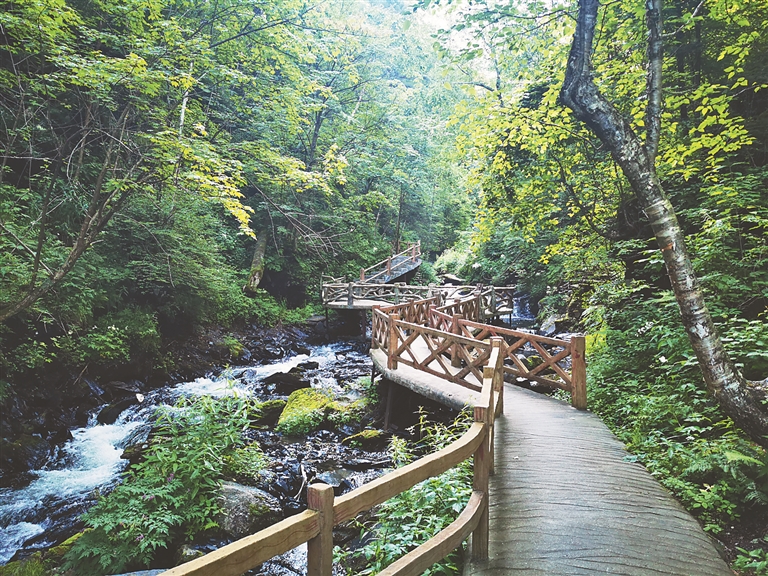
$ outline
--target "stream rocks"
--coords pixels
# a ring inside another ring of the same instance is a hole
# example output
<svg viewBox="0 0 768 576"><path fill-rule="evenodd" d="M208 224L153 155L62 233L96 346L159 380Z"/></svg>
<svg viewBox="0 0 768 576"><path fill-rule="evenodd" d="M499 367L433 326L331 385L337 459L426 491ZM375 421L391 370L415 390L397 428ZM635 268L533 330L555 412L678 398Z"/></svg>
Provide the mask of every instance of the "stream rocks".
<svg viewBox="0 0 768 576"><path fill-rule="evenodd" d="M222 482L220 502L224 512L216 518L220 528L225 534L233 539L238 539L258 531L282 519L282 508L277 498L258 488L246 486L232 482Z"/></svg>

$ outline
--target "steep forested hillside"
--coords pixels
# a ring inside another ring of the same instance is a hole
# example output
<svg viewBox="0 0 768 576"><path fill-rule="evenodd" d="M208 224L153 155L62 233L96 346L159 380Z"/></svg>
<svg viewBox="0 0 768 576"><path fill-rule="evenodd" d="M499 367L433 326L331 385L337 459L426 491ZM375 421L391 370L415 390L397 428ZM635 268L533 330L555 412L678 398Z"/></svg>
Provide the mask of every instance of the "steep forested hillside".
<svg viewBox="0 0 768 576"><path fill-rule="evenodd" d="M310 6L299 2L78 2L27 0L3 3L0 33L2 166L0 173L0 306L3 388L49 364L80 372L87 363L122 362L141 354L150 364L164 362L160 349L164 339L182 337L196 326L252 319L270 324L281 317L280 305L302 306L316 299L321 274L342 275L384 257L399 241L420 239L426 250L437 254L452 243L468 218L461 171L451 165L448 150L453 133L445 124L459 92L447 89L425 25L405 29L402 6L339 1Z"/></svg>

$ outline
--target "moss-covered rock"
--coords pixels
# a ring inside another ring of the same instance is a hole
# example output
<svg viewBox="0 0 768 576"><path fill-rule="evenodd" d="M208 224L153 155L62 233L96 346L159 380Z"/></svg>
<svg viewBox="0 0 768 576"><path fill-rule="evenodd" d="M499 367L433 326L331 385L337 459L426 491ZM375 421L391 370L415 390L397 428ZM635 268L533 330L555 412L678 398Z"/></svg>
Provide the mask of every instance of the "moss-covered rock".
<svg viewBox="0 0 768 576"><path fill-rule="evenodd" d="M338 429L351 424L359 424L368 410L367 402L363 399L352 402L344 402L333 400L327 392L315 389L303 389L294 392L290 395L278 421L276 430L289 435L307 434L325 426Z"/></svg>
<svg viewBox="0 0 768 576"><path fill-rule="evenodd" d="M387 433L381 430L368 429L346 437L342 440L342 444L352 447L357 447L369 450L373 450L380 449L384 447L389 437Z"/></svg>
<svg viewBox="0 0 768 576"><path fill-rule="evenodd" d="M48 562L44 561L40 552L37 552L27 559L22 561L16 561L8 563L4 566L0 566L0 576L45 576L51 573L51 569Z"/></svg>
<svg viewBox="0 0 768 576"><path fill-rule="evenodd" d="M277 422L286 405L286 401L281 399L273 399L259 404L253 416L253 421L255 425L259 425L274 426Z"/></svg>
<svg viewBox="0 0 768 576"><path fill-rule="evenodd" d="M320 428L326 420L328 412L334 402L326 392L319 390L308 388L294 391L290 396L279 418L276 430L289 435L306 434Z"/></svg>
<svg viewBox="0 0 768 576"><path fill-rule="evenodd" d="M46 558L58 563L61 563L65 554L69 551L78 539L91 529L86 529L86 530L78 533L72 536L57 546L49 549L45 554Z"/></svg>

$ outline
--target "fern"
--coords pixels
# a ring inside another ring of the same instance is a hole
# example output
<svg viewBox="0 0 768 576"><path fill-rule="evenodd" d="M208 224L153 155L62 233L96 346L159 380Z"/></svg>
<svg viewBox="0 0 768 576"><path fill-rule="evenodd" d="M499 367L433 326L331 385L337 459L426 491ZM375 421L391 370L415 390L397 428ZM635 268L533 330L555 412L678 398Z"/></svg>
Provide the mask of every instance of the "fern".
<svg viewBox="0 0 768 576"><path fill-rule="evenodd" d="M82 517L89 529L76 542L66 557L65 567L85 576L123 572L130 569L150 566L158 550L167 548L215 526L213 519L219 508L216 500L221 472L225 465L225 453L242 444L241 433L249 424L249 401L238 398L215 399L204 397L192 400L183 399L175 407L160 409L156 425L157 433L142 462L135 466L109 495L100 498L96 506Z"/></svg>

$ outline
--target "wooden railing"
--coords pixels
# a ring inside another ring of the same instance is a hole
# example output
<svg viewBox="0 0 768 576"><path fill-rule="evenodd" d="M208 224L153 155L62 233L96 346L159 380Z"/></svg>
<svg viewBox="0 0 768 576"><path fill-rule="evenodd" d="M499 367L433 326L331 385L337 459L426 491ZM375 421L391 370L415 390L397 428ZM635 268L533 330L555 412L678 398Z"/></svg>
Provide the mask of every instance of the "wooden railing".
<svg viewBox="0 0 768 576"><path fill-rule="evenodd" d="M472 559L482 560L488 557L488 480L493 471L493 450L494 422L503 405L502 338L493 338L486 348L490 350L487 364L482 371L482 389L479 401L474 405L474 422L465 434L446 447L335 499L332 487L321 484L311 484L308 489L308 510L194 560L165 572L161 576L236 576L302 544L307 543L307 576L332 576L333 552L333 527L411 488L425 479L442 473L468 459L473 458L473 492L466 507L456 520L434 537L401 558L380 573L386 576L416 576L447 555L472 533Z"/></svg>
<svg viewBox="0 0 768 576"><path fill-rule="evenodd" d="M360 273L360 283L372 282L381 277L387 277L392 276L392 271L406 263L414 263L421 258L421 248L420 241L409 245L406 249L399 253L389 257L367 268L361 268ZM377 272L368 276L370 272L382 268Z"/></svg>
<svg viewBox="0 0 768 576"><path fill-rule="evenodd" d="M441 286L432 285L426 286L413 286L402 283L392 284L374 284L355 282L324 282L322 288L322 301L325 306L343 304L351 306L360 301L374 301L380 303L397 304L411 300L425 299L440 294L446 305L480 296L478 310L483 313L475 319L494 317L502 312L506 313L512 309L515 291L515 287Z"/></svg>
<svg viewBox="0 0 768 576"><path fill-rule="evenodd" d="M569 340L551 338L530 333L484 324L476 320L482 316L481 293L467 299L437 307L433 299L411 302L405 305L373 308L371 348L386 351L388 369L393 370L400 363L469 388L478 389L478 374L488 357L485 352L490 338L499 337L503 340L504 373L570 392L572 405L579 409L587 409L586 384L585 336L573 334ZM528 344L542 360L535 365L518 356ZM423 311L425 304L429 307L425 320Z"/></svg>

